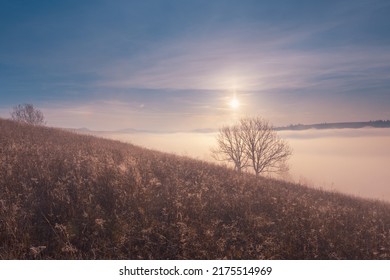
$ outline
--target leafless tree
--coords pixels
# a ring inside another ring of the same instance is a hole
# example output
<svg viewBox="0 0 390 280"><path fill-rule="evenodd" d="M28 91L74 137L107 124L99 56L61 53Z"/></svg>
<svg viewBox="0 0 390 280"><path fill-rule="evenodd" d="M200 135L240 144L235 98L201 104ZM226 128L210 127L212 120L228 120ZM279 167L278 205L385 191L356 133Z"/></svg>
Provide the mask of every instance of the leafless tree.
<svg viewBox="0 0 390 280"><path fill-rule="evenodd" d="M278 136L272 125L264 119L259 117L255 118L246 118L240 120L240 127L242 131L246 149L245 152L253 168L256 175L265 172L279 172L286 171L287 166L286 161L292 153L292 151L287 142Z"/></svg>
<svg viewBox="0 0 390 280"><path fill-rule="evenodd" d="M32 104L22 104L24 105L19 104L13 108L13 110L11 113L11 118L16 121L33 125L45 125L45 121L43 113L39 110L35 108Z"/></svg>
<svg viewBox="0 0 390 280"><path fill-rule="evenodd" d="M231 126L225 126L220 129L217 138L217 147L212 152L213 157L218 160L234 162L235 170L240 172L247 167L252 167L257 176L261 173L284 172L288 170L287 160L292 153L291 149L286 141L280 138L269 122L261 118L246 118L240 120L238 124Z"/></svg>
<svg viewBox="0 0 390 280"><path fill-rule="evenodd" d="M212 150L212 156L217 160L227 161L231 161L234 163L236 171L241 172L243 168L247 166L248 159L245 152L245 144L241 129L238 125L233 126L225 126L220 129L217 138L217 148Z"/></svg>

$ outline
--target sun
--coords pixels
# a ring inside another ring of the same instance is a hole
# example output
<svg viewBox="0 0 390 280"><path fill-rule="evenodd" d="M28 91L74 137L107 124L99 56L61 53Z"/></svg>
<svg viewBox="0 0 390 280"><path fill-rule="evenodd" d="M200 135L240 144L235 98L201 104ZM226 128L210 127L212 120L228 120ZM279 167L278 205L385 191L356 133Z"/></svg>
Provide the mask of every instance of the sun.
<svg viewBox="0 0 390 280"><path fill-rule="evenodd" d="M237 98L233 98L229 103L229 106L233 109L238 109L240 105L240 103Z"/></svg>

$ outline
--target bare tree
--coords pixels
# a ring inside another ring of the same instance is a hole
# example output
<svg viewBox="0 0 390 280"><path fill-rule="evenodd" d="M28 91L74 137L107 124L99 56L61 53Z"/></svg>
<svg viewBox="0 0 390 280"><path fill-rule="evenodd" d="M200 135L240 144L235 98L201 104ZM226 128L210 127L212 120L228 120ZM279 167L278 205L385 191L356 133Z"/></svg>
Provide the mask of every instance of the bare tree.
<svg viewBox="0 0 390 280"><path fill-rule="evenodd" d="M246 118L240 120L238 124L231 126L225 126L220 129L217 138L217 147L212 152L213 157L218 160L229 161L233 162L236 170L240 172L245 168L251 166L256 174L276 172L286 172L288 169L286 162L292 152L287 142L280 138L269 122L261 118Z"/></svg>
<svg viewBox="0 0 390 280"><path fill-rule="evenodd" d="M240 124L246 148L245 152L253 168L256 175L265 172L277 172L286 171L287 166L286 161L292 153L292 151L287 142L280 138L270 123L264 119L257 117L259 118L248 118L240 120Z"/></svg>
<svg viewBox="0 0 390 280"><path fill-rule="evenodd" d="M238 125L233 126L225 126L220 129L217 138L217 148L212 150L212 156L217 160L228 161L232 161L235 165L234 169L240 173L247 165L248 159L245 152L245 144L241 129Z"/></svg>
<svg viewBox="0 0 390 280"><path fill-rule="evenodd" d="M35 108L32 104L22 104L24 105L19 104L13 108L13 110L11 113L11 118L16 121L33 125L45 125L45 121L43 113L39 110Z"/></svg>

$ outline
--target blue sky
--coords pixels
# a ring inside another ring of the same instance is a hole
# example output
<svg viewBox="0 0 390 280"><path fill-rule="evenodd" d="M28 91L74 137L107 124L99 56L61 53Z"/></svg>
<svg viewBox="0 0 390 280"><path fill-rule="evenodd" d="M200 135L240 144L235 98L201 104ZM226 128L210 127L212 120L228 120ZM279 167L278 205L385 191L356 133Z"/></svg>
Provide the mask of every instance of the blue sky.
<svg viewBox="0 0 390 280"><path fill-rule="evenodd" d="M130 127L141 129L166 130L189 130L199 128L214 128L243 116L261 115L277 125L304 123L390 119L390 1L279 1L244 0L238 1L193 1L187 0L167 1L55 1L0 1L0 116L7 118L13 106L22 103L32 103L44 112L49 126L70 127L85 127L98 130L113 130ZM241 106L235 109L229 107L229 102L235 95Z"/></svg>

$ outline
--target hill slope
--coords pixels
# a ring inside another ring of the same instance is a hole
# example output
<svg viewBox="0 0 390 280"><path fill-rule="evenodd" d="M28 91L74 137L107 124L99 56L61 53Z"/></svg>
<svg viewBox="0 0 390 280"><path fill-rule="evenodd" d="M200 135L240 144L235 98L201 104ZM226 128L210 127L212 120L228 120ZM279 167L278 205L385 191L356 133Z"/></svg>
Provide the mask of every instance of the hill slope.
<svg viewBox="0 0 390 280"><path fill-rule="evenodd" d="M200 161L145 149L131 145L68 132L57 129L27 126L0 119L0 258L7 259L245 259L390 259L390 208L389 204L353 198L343 195L315 190L303 186L247 175L240 175L226 168Z"/></svg>

